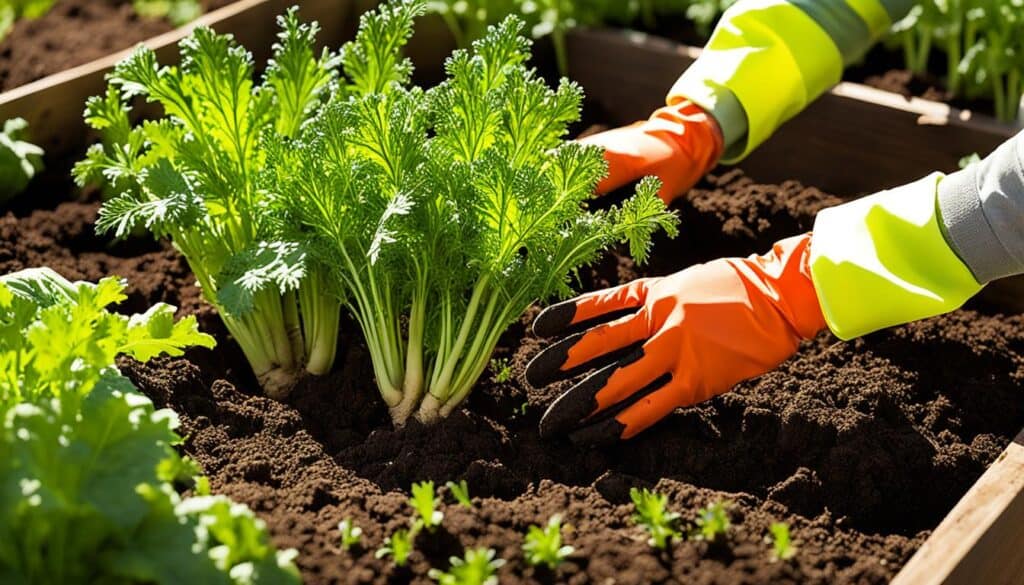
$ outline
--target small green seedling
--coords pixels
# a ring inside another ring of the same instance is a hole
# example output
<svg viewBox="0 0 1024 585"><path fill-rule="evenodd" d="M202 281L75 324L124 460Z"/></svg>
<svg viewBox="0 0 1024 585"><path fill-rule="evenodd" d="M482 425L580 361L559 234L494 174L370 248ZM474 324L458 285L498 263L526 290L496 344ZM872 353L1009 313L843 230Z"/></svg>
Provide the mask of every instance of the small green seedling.
<svg viewBox="0 0 1024 585"><path fill-rule="evenodd" d="M434 568L429 571L429 576L441 585L498 585L497 571L506 563L503 559L497 558L494 549L480 549L465 550L464 558L450 557L451 566L446 573Z"/></svg>
<svg viewBox="0 0 1024 585"><path fill-rule="evenodd" d="M418 528L415 524L411 530L405 529L396 530L393 534L385 539L383 546L375 552L375 558L380 559L388 556L392 557L395 564L400 567L404 566L413 550L413 545Z"/></svg>
<svg viewBox="0 0 1024 585"><path fill-rule="evenodd" d="M973 164L980 162L981 158L977 152L974 152L959 159L958 166L960 169L964 169Z"/></svg>
<svg viewBox="0 0 1024 585"><path fill-rule="evenodd" d="M363 532L361 528L353 523L350 519L346 518L339 523L338 527L341 534L341 546L342 550L347 551L354 547L361 546L361 541Z"/></svg>
<svg viewBox="0 0 1024 585"><path fill-rule="evenodd" d="M791 539L789 525L783 522L775 522L770 525L769 530L770 534L765 537L765 541L773 545L772 556L772 562L789 560L795 556L797 552L797 548Z"/></svg>
<svg viewBox="0 0 1024 585"><path fill-rule="evenodd" d="M561 529L561 516L556 514L549 519L547 524L544 528L534 525L530 526L522 547L527 561L531 566L543 565L553 570L575 551L574 547L562 544Z"/></svg>
<svg viewBox="0 0 1024 585"><path fill-rule="evenodd" d="M419 516L419 519L423 527L432 532L436 527L440 525L443 519L443 513L435 508L438 502L433 481L425 481L413 484L412 489L412 496L409 502Z"/></svg>
<svg viewBox="0 0 1024 585"><path fill-rule="evenodd" d="M529 401L525 401L519 405L515 410L516 414L520 416L525 416L529 407Z"/></svg>
<svg viewBox="0 0 1024 585"><path fill-rule="evenodd" d="M460 505L467 508L472 508L472 502L469 493L467 481L463 479L457 483L450 481L446 482L446 486Z"/></svg>
<svg viewBox="0 0 1024 585"><path fill-rule="evenodd" d="M681 536L676 526L679 519L679 513L667 511L667 496L653 492L645 488L641 490L631 487L630 496L634 504L635 510L633 517L634 522L644 527L651 535L649 542L651 546L662 550L666 549L672 539Z"/></svg>
<svg viewBox="0 0 1024 585"><path fill-rule="evenodd" d="M719 538L725 536L731 525L729 519L727 510L732 502L719 500L706 508L703 508L698 511L698 517L695 523L696 527L693 536L693 540L701 540L709 542L713 542Z"/></svg>
<svg viewBox="0 0 1024 585"><path fill-rule="evenodd" d="M491 370L494 374L493 381L497 383L505 383L512 379L512 371L510 361L506 358L492 358L489 365Z"/></svg>

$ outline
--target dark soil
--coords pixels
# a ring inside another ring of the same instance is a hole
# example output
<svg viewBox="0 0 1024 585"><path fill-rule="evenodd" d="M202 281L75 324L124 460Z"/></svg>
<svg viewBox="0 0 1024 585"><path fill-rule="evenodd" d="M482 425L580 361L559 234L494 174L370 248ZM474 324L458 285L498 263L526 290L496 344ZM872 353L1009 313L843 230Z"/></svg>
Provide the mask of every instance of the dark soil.
<svg viewBox="0 0 1024 585"><path fill-rule="evenodd" d="M0 91L5 91L130 47L149 38L173 29L168 21L140 18L134 11L131 0L58 0L50 11L39 19L18 21L0 44ZM229 4L234 0L202 0L204 10L208 11Z"/></svg>
<svg viewBox="0 0 1024 585"><path fill-rule="evenodd" d="M135 312L158 300L200 313L202 326L219 338L220 348L141 364L124 359L122 369L159 405L174 408L181 416L185 452L196 458L209 474L213 489L250 505L268 524L278 546L299 548L298 562L307 583L426 583L429 566L447 568L447 559L467 547L493 547L507 561L501 583L883 583L890 579L1024 423L1024 321L1021 316L993 316L967 310L842 344L824 333L779 369L700 406L682 410L633 441L602 450L582 450L564 441L541 441L536 432L538 417L559 389L534 390L521 383L524 364L546 343L526 333L534 308L503 338L496 356L510 360L514 377L501 384L488 372L464 409L436 427L392 429L372 379L368 356L356 330L348 323L336 373L303 383L284 405L260 396L238 352L209 308L204 308L184 262L169 246L138 240L113 246L91 234L97 204L85 201L0 219L0 271L46 264L71 277L93 279L112 273L128 278L131 294L124 308ZM712 176L678 204L684 233L677 240L658 242L656 265L640 271L623 255L610 255L583 278L588 289L648 274L662 274L724 254L745 254L766 249L775 239L809 229L815 211L839 200L801 184L759 185L737 171ZM676 543L668 554L655 554L631 519L630 486L651 486L668 495L673 509L692 522L698 509L716 500L730 500L731 531L720 544ZM444 524L435 534L421 534L408 568L399 569L372 554L386 535L409 522L408 487L425 478L439 483L466 478L474 498L474 509L459 508L445 491ZM556 572L528 568L519 549L526 528L562 513L566 542L577 550ZM764 535L773 521L789 522L800 549L794 561L771 563ZM341 552L337 524L346 517L363 527L365 548Z"/></svg>
<svg viewBox="0 0 1024 585"><path fill-rule="evenodd" d="M878 44L863 59L861 63L847 68L844 74L844 80L861 83L879 89L898 94L908 99L915 97L948 104L962 110L968 110L994 116L994 105L991 99L968 99L962 96L954 96L949 92L943 74L934 73L946 71L945 57L937 54L930 60L926 72L918 74L906 69L900 51Z"/></svg>

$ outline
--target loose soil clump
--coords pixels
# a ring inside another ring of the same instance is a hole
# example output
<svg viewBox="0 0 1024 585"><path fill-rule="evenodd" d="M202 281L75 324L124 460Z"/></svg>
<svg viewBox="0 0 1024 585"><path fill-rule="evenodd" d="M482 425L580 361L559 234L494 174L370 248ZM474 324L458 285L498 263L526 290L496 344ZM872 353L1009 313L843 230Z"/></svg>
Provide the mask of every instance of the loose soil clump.
<svg viewBox="0 0 1024 585"><path fill-rule="evenodd" d="M285 404L262 397L240 353L201 296L182 258L168 245L139 240L115 244L91 234L98 204L85 200L0 219L0 271L46 264L72 278L94 279L112 273L128 278L130 297L123 309L137 312L152 302L167 301L200 316L202 326L217 336L220 347L142 364L125 359L119 365L155 403L178 411L186 439L182 448L205 468L213 489L249 505L268 523L277 545L300 550L298 561L306 583L429 583L428 567L448 568L448 557L468 547L492 547L509 562L501 571L501 583L886 583L1024 424L1024 323L1020 315L1000 316L967 310L843 343L825 333L803 344L800 353L776 370L700 406L680 410L635 440L600 450L581 449L564 440L542 441L536 432L539 415L564 386L533 390L522 381L525 364L546 343L528 332L536 307L505 335L495 356L509 360L513 375L508 382L495 383L496 372L487 372L464 409L437 426L393 428L373 381L368 354L353 323L346 323L336 372L304 381ZM774 240L810 229L816 211L840 199L794 182L763 186L736 170L712 175L675 205L682 219L681 237L657 242L653 265L640 269L621 253L609 255L581 277L583 289L599 288L642 276L664 274L716 257L765 251ZM668 554L657 554L631 520L631 486L649 486L669 495L670 506L692 522L698 509L717 500L729 500L732 528L723 543L677 543ZM411 482L467 479L474 509L460 508L445 490L444 524L435 534L421 534L408 568L397 568L372 554L386 536L409 522L408 491ZM564 540L577 549L557 572L527 568L520 547L526 528L558 513L565 519ZM787 521L800 550L792 561L772 563L764 537L774 521ZM347 517L364 530L364 549L342 552L337 524Z"/></svg>

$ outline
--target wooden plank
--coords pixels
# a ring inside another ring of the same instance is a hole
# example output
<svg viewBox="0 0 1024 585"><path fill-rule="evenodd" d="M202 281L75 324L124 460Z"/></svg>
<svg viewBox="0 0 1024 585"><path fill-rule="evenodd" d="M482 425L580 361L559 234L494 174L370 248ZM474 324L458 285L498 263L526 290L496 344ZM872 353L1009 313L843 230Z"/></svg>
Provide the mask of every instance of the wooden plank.
<svg viewBox="0 0 1024 585"><path fill-rule="evenodd" d="M907 100L894 94L852 83L841 83L786 124L742 163L743 168L757 180L768 182L797 179L838 195L849 197L904 184L936 170L955 171L960 157L977 151L982 157L1015 133L1015 129L985 116L920 99ZM699 55L701 50L640 33L604 30L578 30L569 35L570 76L582 84L589 97L601 106L608 120L620 124L642 119L663 103L664 95L684 69Z"/></svg>
<svg viewBox="0 0 1024 585"><path fill-rule="evenodd" d="M102 93L106 85L104 76L132 49L128 49L47 77L0 94L0 120L21 116L29 122L33 141L41 145L50 157L57 157L81 147L89 136L82 118L85 100L90 96ZM234 34L242 44L252 50L258 63L266 60L277 33L275 17L297 2L305 20L319 20L322 26L321 41L337 47L345 37L351 4L350 0L240 0L222 8L204 15L192 23L148 40L144 44L154 49L163 63L171 63L177 60L176 44L196 26L207 25L220 32Z"/></svg>
<svg viewBox="0 0 1024 585"><path fill-rule="evenodd" d="M1007 448L965 495L893 581L891 585L1024 585L1024 431Z"/></svg>

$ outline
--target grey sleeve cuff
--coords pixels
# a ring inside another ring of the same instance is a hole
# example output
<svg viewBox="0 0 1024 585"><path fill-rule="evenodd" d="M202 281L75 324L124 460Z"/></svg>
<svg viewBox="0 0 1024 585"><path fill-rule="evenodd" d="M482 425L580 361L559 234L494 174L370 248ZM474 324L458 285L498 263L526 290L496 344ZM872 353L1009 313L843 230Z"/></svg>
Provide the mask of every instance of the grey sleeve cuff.
<svg viewBox="0 0 1024 585"><path fill-rule="evenodd" d="M938 204L944 230L950 245L971 271L979 283L983 284L999 278L1024 273L1024 169L1021 156L1024 152L1024 131L1004 143L982 161L946 177L940 183L938 189Z"/></svg>

